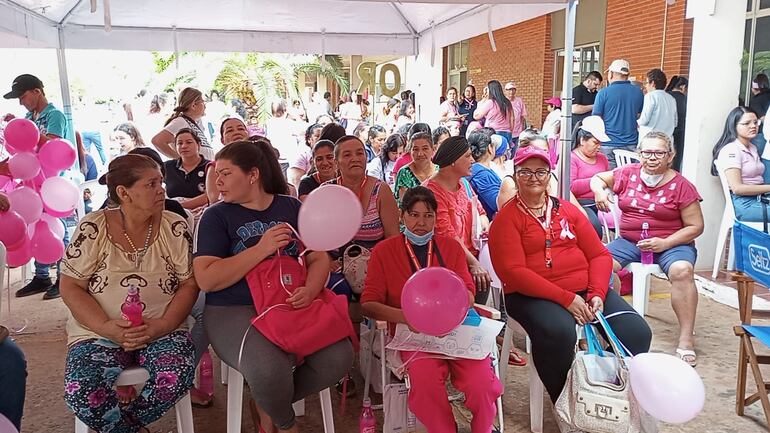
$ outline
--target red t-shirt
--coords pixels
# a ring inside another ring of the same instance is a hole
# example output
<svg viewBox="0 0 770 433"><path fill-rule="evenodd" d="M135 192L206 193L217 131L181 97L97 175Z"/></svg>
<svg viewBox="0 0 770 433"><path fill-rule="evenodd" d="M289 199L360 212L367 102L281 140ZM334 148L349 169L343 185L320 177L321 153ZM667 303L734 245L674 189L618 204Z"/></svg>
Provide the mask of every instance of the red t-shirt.
<svg viewBox="0 0 770 433"><path fill-rule="evenodd" d="M394 308L401 308L401 295L405 283L413 274L403 235L382 240L373 250L367 268L364 290L360 299L361 304L368 302L378 302ZM444 267L456 273L463 281L470 292L475 294L475 286L469 272L464 252L456 240L438 235L434 235L435 247L438 251L444 263ZM433 267L440 266L438 255L434 252L432 262Z"/></svg>
<svg viewBox="0 0 770 433"><path fill-rule="evenodd" d="M545 232L538 221L519 207L515 200L510 201L496 216L490 228L489 245L493 267L504 286L504 293L516 292L528 296L550 300L566 308L570 305L576 292L588 290L587 299L598 296L604 299L608 288L613 258L597 236L586 216L570 202L559 199L560 207L550 223L553 236L551 251L552 257L552 268L547 268L545 258ZM563 219L574 237L561 236Z"/></svg>
<svg viewBox="0 0 770 433"><path fill-rule="evenodd" d="M485 211L474 193L462 180L457 191L452 192L447 190L432 179L428 179L422 185L434 192L438 205L434 230L436 234L454 238L458 237L463 240L464 246L475 255L479 254L473 240L474 204L478 215L486 215Z"/></svg>
<svg viewBox="0 0 770 433"><path fill-rule="evenodd" d="M656 237L665 238L684 227L681 217L681 210L694 202L702 200L694 185L678 173L671 180L653 188L648 188L640 178L641 165L637 163L620 167L614 170L614 179L613 192L617 195L618 206L622 213L620 219L620 231L623 238L635 243L639 241L643 222L648 222L650 237Z"/></svg>

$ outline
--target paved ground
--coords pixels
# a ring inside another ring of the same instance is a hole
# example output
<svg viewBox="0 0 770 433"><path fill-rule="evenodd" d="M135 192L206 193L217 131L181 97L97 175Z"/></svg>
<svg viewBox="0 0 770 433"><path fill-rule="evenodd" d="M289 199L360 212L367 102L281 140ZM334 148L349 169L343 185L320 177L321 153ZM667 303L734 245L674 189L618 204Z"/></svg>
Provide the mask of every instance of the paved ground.
<svg viewBox="0 0 770 433"><path fill-rule="evenodd" d="M30 324L22 334L16 336L17 341L27 354L29 373L23 432L44 433L73 432L74 428L73 416L68 411L62 399L63 372L66 349L64 330L67 309L60 300L42 301L39 296L12 300L12 315L10 321L7 314L7 297L4 289L1 323L15 325L23 318ZM701 296L696 330L700 360L697 370L703 377L707 391L706 407L701 415L684 426L661 425L662 432L758 432L766 430L766 424L758 403L747 409L747 417L738 417L734 411L735 386L738 342L731 329L738 319L738 312ZM506 432L529 432L527 368L510 367L504 400ZM657 280L647 319L654 330L653 351L673 352L676 341L676 321L667 296L667 283ZM196 433L216 433L225 431L226 388L217 383L215 404L210 409L194 409ZM360 394L348 400L346 414L341 414L339 397L333 395L336 432L351 433L357 431L357 415L360 410ZM317 396L307 400L307 415L300 419L301 432L323 432ZM175 432L175 422L172 414L150 426L153 433ZM557 432L549 406L546 405L545 432ZM254 431L247 409L243 418L243 432ZM17 270L12 273L14 290L19 287L20 274ZM219 366L216 362L215 374L219 375ZM466 424L460 431L470 432Z"/></svg>

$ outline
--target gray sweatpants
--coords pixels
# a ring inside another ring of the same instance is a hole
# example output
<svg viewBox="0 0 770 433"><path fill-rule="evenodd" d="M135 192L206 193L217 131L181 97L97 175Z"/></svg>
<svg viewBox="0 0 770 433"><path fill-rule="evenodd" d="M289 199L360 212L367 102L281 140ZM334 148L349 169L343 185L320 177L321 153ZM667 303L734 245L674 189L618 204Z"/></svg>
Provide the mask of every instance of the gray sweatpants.
<svg viewBox="0 0 770 433"><path fill-rule="evenodd" d="M336 384L349 370L353 361L353 352L351 342L347 339L335 343L305 358L303 364L295 368L295 356L284 352L263 336L251 324L251 320L257 315L253 306L205 306L204 313L205 328L214 349L220 358L228 365L238 368L248 384L256 404L265 410L279 429L287 429L295 425L295 415L292 407L292 403ZM248 330L247 335L239 365L239 353L244 334Z"/></svg>

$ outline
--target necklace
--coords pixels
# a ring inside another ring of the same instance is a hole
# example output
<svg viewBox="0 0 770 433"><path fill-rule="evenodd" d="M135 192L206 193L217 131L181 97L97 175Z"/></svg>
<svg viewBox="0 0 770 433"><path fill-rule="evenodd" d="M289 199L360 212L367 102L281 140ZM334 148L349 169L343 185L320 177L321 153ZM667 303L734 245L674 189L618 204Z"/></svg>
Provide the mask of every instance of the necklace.
<svg viewBox="0 0 770 433"><path fill-rule="evenodd" d="M368 179L367 180L367 175L364 175L363 181L362 182L359 187L359 191L356 191L351 188L348 189L351 189L357 196L359 201L361 201L366 183ZM344 180L342 176L340 176L339 179L338 184L342 186L344 186Z"/></svg>
<svg viewBox="0 0 770 433"><path fill-rule="evenodd" d="M121 207L119 209L121 218L123 234L133 251L128 253L129 259L133 261L137 269L139 268L148 249L149 243L152 236L152 221L150 222L144 245L141 249L137 249L127 232L126 219Z"/></svg>

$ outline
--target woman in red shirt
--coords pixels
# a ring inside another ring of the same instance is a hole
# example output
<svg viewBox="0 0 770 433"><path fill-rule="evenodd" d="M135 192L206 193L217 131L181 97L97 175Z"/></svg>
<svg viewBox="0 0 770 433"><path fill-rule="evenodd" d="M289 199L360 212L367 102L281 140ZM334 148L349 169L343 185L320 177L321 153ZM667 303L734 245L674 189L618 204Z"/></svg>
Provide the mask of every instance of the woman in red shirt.
<svg viewBox="0 0 770 433"><path fill-rule="evenodd" d="M612 316L608 320L617 336L632 353L647 352L651 338L650 326L616 293L608 290L613 258L599 240L585 215L572 203L548 195L547 188L550 177L550 161L548 153L532 145L517 150L514 160L517 194L498 213L491 227L489 241L492 264L504 287L507 313L523 326L532 341L533 360L541 379L554 403L560 395L573 359L576 340L575 323L581 325L594 320L594 312L601 311L608 316L620 312L629 313Z"/></svg>
<svg viewBox="0 0 770 433"><path fill-rule="evenodd" d="M364 291L361 298L362 309L367 316L379 320L386 320L392 324L401 323L409 325L401 309L401 294L405 283L416 271L424 267L439 266L452 270L464 281L468 289L469 305L473 303L474 285L467 267L463 249L453 238L433 234L436 221L437 202L433 193L425 187L418 186L405 192L401 206L401 216L405 229L403 235L384 240L375 247L368 265ZM460 359L440 359L423 352L400 352L410 379L409 407L430 433L454 432L456 428L453 412L446 392L445 383L450 372L454 385L466 395L466 405L473 415L471 429L473 433L490 433L496 412L495 401L502 393L502 387L492 368L490 357L482 360Z"/></svg>

